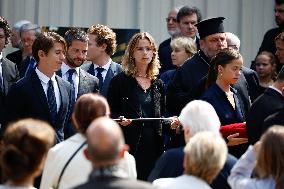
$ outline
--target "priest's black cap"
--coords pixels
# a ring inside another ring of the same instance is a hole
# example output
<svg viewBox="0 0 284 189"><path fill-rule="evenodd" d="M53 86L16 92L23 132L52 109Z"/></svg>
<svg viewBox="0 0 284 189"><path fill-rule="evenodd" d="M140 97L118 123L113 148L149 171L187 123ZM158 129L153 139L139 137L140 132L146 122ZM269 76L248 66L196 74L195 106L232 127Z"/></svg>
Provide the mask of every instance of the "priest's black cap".
<svg viewBox="0 0 284 189"><path fill-rule="evenodd" d="M197 26L200 39L202 39L207 36L217 33L224 33L224 31L223 20L226 18L222 17L216 17L207 19L201 21L197 24L194 26Z"/></svg>

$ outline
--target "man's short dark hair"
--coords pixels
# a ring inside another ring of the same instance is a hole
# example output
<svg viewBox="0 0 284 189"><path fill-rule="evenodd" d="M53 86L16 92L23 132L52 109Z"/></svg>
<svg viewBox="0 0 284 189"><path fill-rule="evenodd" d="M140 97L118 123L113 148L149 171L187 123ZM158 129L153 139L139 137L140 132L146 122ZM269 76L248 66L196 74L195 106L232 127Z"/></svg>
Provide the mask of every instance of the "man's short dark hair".
<svg viewBox="0 0 284 189"><path fill-rule="evenodd" d="M200 10L196 7L193 7L186 6L182 7L178 12L177 17L177 22L179 23L182 17L189 16L193 14L196 14L197 16L197 22L200 22L202 18Z"/></svg>
<svg viewBox="0 0 284 189"><path fill-rule="evenodd" d="M5 45L9 43L9 38L11 34L11 29L9 25L7 20L3 17L0 16L0 29L1 27L4 31L5 37Z"/></svg>
<svg viewBox="0 0 284 189"><path fill-rule="evenodd" d="M33 56L38 63L39 61L38 51L40 50L44 51L45 54L48 54L49 50L54 47L55 42L56 43L60 43L63 45L65 52L66 50L66 43L63 37L58 34L54 32L47 32L39 34L39 35L36 39L33 44L32 49Z"/></svg>
<svg viewBox="0 0 284 189"><path fill-rule="evenodd" d="M66 32L64 38L67 44L67 48L68 48L73 44L71 43L75 40L78 40L82 42L88 42L88 37L87 33L83 30L82 30L79 28L72 28Z"/></svg>

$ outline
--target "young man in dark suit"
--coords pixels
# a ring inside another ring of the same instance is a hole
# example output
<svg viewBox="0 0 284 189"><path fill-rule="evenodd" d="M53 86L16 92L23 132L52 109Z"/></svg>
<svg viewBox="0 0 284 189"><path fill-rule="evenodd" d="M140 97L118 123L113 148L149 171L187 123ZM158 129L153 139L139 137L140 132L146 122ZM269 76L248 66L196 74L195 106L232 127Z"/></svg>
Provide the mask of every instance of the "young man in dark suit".
<svg viewBox="0 0 284 189"><path fill-rule="evenodd" d="M107 95L109 84L112 78L116 75L122 71L121 65L117 64L118 63L113 62L110 56L114 54L117 45L116 42L116 35L111 29L106 26L97 24L92 26L88 29L88 35L89 39L88 46L87 60L91 61L93 62L82 65L82 68L89 73L95 76L99 79L99 90L102 95L106 97Z"/></svg>
<svg viewBox="0 0 284 189"><path fill-rule="evenodd" d="M4 124L5 114L5 106L6 96L11 85L19 79L19 74L16 66L14 63L3 57L2 51L8 43L11 32L10 27L7 21L7 20L2 17L0 17L0 129L2 124Z"/></svg>
<svg viewBox="0 0 284 189"><path fill-rule="evenodd" d="M31 74L23 78L13 85L9 91L7 98L7 116L9 121L14 121L23 118L29 117L43 120L52 125L56 133L56 142L61 142L64 138L64 134L63 130L70 118L71 108L71 95L72 89L70 84L55 74L61 66L64 59L65 59L66 43L63 37L53 32L47 32L49 33L40 34L34 42L32 48L33 56L38 63L36 68L32 72Z"/></svg>
<svg viewBox="0 0 284 189"><path fill-rule="evenodd" d="M128 147L125 143L122 131L120 127L116 122L109 118L105 117L101 117L94 120L88 128L86 133L88 148L84 152L86 157L92 164L93 169L89 177L89 180L85 183L74 188L77 189L89 189L93 188L100 189L148 189L154 188L151 184L141 181L126 178L125 172L118 168L119 163Z"/></svg>

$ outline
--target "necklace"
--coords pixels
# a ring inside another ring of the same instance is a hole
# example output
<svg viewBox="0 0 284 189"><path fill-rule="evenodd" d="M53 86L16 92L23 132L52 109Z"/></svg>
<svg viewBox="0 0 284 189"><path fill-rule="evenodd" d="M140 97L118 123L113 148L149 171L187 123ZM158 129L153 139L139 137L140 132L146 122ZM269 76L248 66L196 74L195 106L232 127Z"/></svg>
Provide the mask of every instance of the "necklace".
<svg viewBox="0 0 284 189"><path fill-rule="evenodd" d="M140 74L136 74L137 77L147 78L147 74L144 75Z"/></svg>

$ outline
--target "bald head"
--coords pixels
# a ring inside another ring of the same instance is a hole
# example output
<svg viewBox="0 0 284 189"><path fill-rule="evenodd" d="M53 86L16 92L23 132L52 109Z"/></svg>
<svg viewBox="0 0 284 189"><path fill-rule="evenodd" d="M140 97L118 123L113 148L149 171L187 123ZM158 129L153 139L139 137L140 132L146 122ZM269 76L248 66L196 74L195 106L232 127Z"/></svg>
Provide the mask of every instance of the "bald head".
<svg viewBox="0 0 284 189"><path fill-rule="evenodd" d="M101 117L93 121L87 130L86 137L87 135L89 158L92 162L94 166L98 167L99 166L104 166L113 165L117 163L120 159L120 154L124 149L125 143L122 132L119 126L116 122L109 118L105 117Z"/></svg>

